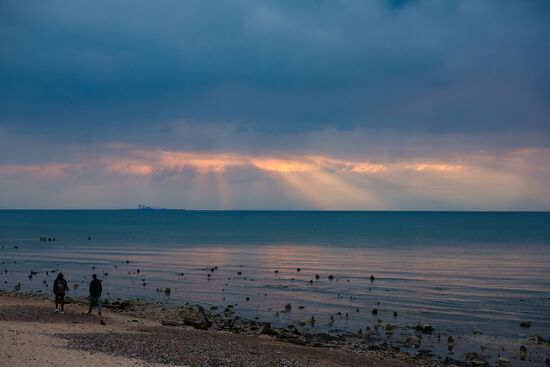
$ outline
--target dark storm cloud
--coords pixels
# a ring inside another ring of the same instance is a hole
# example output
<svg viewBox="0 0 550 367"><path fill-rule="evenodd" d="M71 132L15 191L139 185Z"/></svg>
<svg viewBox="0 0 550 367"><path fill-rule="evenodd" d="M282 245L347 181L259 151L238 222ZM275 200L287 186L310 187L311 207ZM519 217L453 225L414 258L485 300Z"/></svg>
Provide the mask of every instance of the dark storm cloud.
<svg viewBox="0 0 550 367"><path fill-rule="evenodd" d="M4 1L0 6L0 128L17 134L66 135L67 139L118 140L124 139L147 140L152 131L170 131L174 122L183 120L198 126L230 127L233 134L254 131L268 133L321 131L327 128L392 133L465 134L474 136L494 131L537 135L539 144L548 144L550 100L550 35L548 2L542 1L386 1L232 2L173 1L157 2L133 1L105 2L34 2Z"/></svg>

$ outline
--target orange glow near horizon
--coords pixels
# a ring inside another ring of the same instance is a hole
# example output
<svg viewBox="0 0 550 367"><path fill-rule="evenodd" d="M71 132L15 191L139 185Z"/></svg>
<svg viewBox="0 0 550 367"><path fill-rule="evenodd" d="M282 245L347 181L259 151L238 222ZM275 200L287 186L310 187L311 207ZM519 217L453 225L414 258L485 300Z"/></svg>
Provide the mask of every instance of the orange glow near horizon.
<svg viewBox="0 0 550 367"><path fill-rule="evenodd" d="M115 148L111 147L104 155L95 159L68 163L22 164L0 165L0 178L11 180L23 179L25 183L45 181L64 183L74 182L73 178L85 177L89 180L91 172L99 179L104 179L106 174L120 175L120 179L128 178L130 182L142 185L140 189L163 185L173 188L172 195L182 195L181 201L192 202L199 206L213 197L217 208L232 208L235 202L246 200L256 200L262 202L264 195L276 192L284 200L307 202L318 209L397 209L393 192L406 192L413 195L433 198L444 203L470 197L473 203L480 194L486 200L496 204L527 189L538 192L544 192L543 185L528 175L532 172L539 174L541 167L541 159L545 160L549 151L537 151L529 150L504 154L498 157L481 154L461 157L453 162L413 160L391 161L387 163L353 159L349 160L317 155L256 156L234 153L204 153L162 150L134 149L124 146ZM261 173L261 177L250 172L254 170Z"/></svg>
<svg viewBox="0 0 550 367"><path fill-rule="evenodd" d="M434 163L418 163L420 164L409 165L405 166L405 168L410 169L412 169L419 172L423 171L427 171L431 170L436 171L455 171L459 170L464 167L461 166L463 165L440 164Z"/></svg>
<svg viewBox="0 0 550 367"><path fill-rule="evenodd" d="M270 158L251 158L253 165L257 168L261 170L272 172L284 173L295 172L306 172L311 171L316 168L309 163L297 161L298 160L290 160Z"/></svg>
<svg viewBox="0 0 550 367"><path fill-rule="evenodd" d="M126 157L112 156L100 161L111 172L134 175L150 175L162 171L181 171L185 169L192 169L199 173L224 173L228 168L237 167L252 167L266 172L287 173L302 173L327 170L338 171L345 173L372 174L386 171L388 167L381 164L373 164L367 161L349 161L320 156L308 156L272 157L222 153L218 154L208 153L199 153L159 150L129 150Z"/></svg>

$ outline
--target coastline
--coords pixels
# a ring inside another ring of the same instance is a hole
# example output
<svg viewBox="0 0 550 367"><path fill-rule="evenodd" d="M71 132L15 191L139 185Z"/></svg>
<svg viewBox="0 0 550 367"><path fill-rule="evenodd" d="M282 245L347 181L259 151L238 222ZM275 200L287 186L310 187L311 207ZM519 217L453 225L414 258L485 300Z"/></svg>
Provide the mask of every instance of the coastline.
<svg viewBox="0 0 550 367"><path fill-rule="evenodd" d="M135 301L126 301L110 304L106 307L106 326L100 325L97 316L84 316L87 306L84 300L78 299L67 305L65 315L54 314L52 299L42 295L1 291L0 296L0 328L3 342L0 348L0 358L13 366L50 366L67 364L85 366L99 365L140 366L182 365L197 366L221 365L292 366L436 366L442 363L428 360L421 354L413 356L389 347L368 343L366 338L330 338L327 334L303 335L292 328L273 328L269 324L232 316L224 319L212 310L202 312L199 307L189 305L174 309L167 308L160 304ZM460 365L453 362L446 365ZM205 314L211 326L205 320Z"/></svg>

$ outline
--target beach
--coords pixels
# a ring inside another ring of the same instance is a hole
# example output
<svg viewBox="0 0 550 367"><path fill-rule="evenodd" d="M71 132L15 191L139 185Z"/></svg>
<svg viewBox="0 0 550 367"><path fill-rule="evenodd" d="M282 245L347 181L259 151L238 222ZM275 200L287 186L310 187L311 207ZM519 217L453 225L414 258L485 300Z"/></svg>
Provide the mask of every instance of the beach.
<svg viewBox="0 0 550 367"><path fill-rule="evenodd" d="M65 314L54 313L53 301L47 297L8 293L0 294L0 359L7 366L96 366L100 365L119 366L160 366L164 365L201 366L378 366L434 366L434 363L397 352L346 347L314 347L297 345L290 342L280 341L275 337L264 334L254 335L239 335L234 333L209 330L198 330L190 326L165 326L151 314L149 318L138 317L130 311L126 313L107 310L106 315L107 326L100 325L97 315L86 316L87 307L85 303L72 303L67 305Z"/></svg>

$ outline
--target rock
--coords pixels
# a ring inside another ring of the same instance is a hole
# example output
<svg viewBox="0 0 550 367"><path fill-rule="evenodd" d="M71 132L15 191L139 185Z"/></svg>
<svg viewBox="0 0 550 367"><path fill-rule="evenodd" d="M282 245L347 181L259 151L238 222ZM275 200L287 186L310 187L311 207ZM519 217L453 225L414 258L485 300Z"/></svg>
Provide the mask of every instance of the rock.
<svg viewBox="0 0 550 367"><path fill-rule="evenodd" d="M468 353L464 353L464 359L468 361L472 366L485 366L489 365L489 363L486 358L486 357L477 353L473 352L466 352Z"/></svg>
<svg viewBox="0 0 550 367"><path fill-rule="evenodd" d="M547 340L542 337L538 335L534 335L533 337L529 338L529 340L534 341L539 345L543 345L548 344L550 345L550 340Z"/></svg>
<svg viewBox="0 0 550 367"><path fill-rule="evenodd" d="M433 354L431 350L427 349L419 349L416 354L416 358L417 357L425 359L429 359L433 357Z"/></svg>
<svg viewBox="0 0 550 367"><path fill-rule="evenodd" d="M299 268L296 269L298 273L299 272L302 270Z"/></svg>
<svg viewBox="0 0 550 367"><path fill-rule="evenodd" d="M372 310L372 314L375 315L379 314L378 313L378 309L376 308L375 308Z"/></svg>
<svg viewBox="0 0 550 367"><path fill-rule="evenodd" d="M519 327L526 328L530 328L532 325L532 321L521 321L519 325L521 326Z"/></svg>
<svg viewBox="0 0 550 367"><path fill-rule="evenodd" d="M414 336L410 336L405 340L404 344L409 347L419 348L421 344L421 338L417 336L413 335Z"/></svg>
<svg viewBox="0 0 550 367"><path fill-rule="evenodd" d="M331 273L328 277L329 280L333 280L334 278L334 277Z"/></svg>
<svg viewBox="0 0 550 367"><path fill-rule="evenodd" d="M272 327L271 324L267 323L263 325L262 325L258 331L258 334L262 334L266 335L275 336L279 335L279 334L278 330Z"/></svg>
<svg viewBox="0 0 550 367"><path fill-rule="evenodd" d="M447 343L448 349L448 353L451 354L452 354L454 347L454 340L452 336L449 336L448 339L448 345Z"/></svg>
<svg viewBox="0 0 550 367"><path fill-rule="evenodd" d="M426 334L431 334L433 331L433 327L429 324L423 323L419 323L415 326L415 330L419 331Z"/></svg>
<svg viewBox="0 0 550 367"><path fill-rule="evenodd" d="M316 274L315 277L316 280L320 279L320 275L318 274Z"/></svg>

